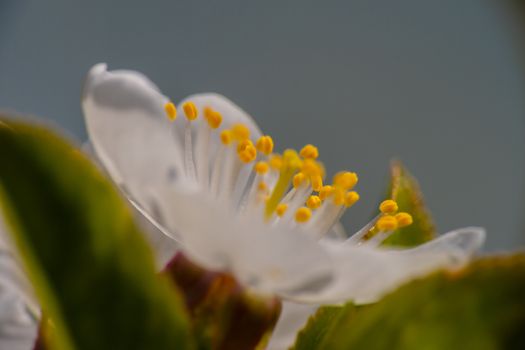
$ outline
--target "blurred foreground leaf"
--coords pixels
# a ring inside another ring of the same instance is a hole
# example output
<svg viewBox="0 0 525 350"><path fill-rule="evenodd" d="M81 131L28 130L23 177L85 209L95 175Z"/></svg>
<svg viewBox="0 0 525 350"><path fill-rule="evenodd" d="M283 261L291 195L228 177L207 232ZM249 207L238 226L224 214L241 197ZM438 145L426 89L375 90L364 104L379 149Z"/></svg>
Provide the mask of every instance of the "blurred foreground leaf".
<svg viewBox="0 0 525 350"><path fill-rule="evenodd" d="M406 212L411 214L413 218L413 224L396 230L383 242L383 245L394 246L413 247L431 240L435 237L436 233L432 218L424 203L423 196L417 181L403 165L400 161L393 161L391 164L391 174L389 187L385 199L394 199L398 204L400 212ZM371 236L375 233L371 230L367 236Z"/></svg>
<svg viewBox="0 0 525 350"><path fill-rule="evenodd" d="M409 283L375 304L357 307L351 304L338 308L322 308L309 321L306 328L299 334L295 350L334 349L390 349L409 350L474 349L478 350L515 349L523 349L525 342L525 255L521 255L486 258L474 262L466 268L456 272L440 272L423 279Z"/></svg>
<svg viewBox="0 0 525 350"><path fill-rule="evenodd" d="M54 327L53 342L47 347L53 349L191 349L187 317L181 298L169 280L156 274L152 255L132 220L129 210L117 191L101 174L84 155L53 133L45 129L18 122L5 120L0 122L0 198L7 222L16 241L43 309L50 318Z"/></svg>

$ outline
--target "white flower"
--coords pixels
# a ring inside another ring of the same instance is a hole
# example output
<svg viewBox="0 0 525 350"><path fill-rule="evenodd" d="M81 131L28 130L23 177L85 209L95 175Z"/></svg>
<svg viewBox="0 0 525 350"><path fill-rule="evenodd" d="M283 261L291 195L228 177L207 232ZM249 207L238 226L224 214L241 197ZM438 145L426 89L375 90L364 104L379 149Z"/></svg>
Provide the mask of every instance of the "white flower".
<svg viewBox="0 0 525 350"><path fill-rule="evenodd" d="M317 160L317 148L306 146L299 154L288 149L280 156L273 154L273 139L263 135L251 117L227 99L217 94L201 94L190 96L175 107L149 79L134 71L106 71L106 64L98 64L89 71L84 87L82 101L90 141L98 159L137 209L143 214L160 235L153 238L159 247L165 245L162 263L174 254L177 246L192 260L209 269L230 272L242 284L261 293L276 295L283 299L314 304L373 301L409 280L440 268L458 267L465 263L484 241L484 231L479 228L467 228L451 232L416 248L403 250L382 248L379 244L396 226L410 224L411 218L406 212L394 217L395 202L384 203L380 217L347 240L334 238L332 234L342 213L358 199L357 193L351 190L357 182L357 176L350 172L338 173L332 186L321 186L325 170ZM366 243L362 237L374 224L379 233Z"/></svg>

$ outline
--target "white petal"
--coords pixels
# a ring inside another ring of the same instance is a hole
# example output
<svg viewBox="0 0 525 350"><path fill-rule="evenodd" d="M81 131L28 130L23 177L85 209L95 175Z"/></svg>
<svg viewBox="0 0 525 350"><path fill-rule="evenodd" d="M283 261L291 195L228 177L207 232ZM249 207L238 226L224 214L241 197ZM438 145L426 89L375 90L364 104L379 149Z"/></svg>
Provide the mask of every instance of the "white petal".
<svg viewBox="0 0 525 350"><path fill-rule="evenodd" d="M162 223L162 219L154 208L148 208L149 212L139 204L132 199L130 194L123 192L126 190L122 188L123 195L128 197L134 215L153 251L155 255L157 268L160 270L164 268L169 261L173 258L179 248L179 244L172 234L168 234ZM82 149L102 171L108 173L98 158L90 142L85 142Z"/></svg>
<svg viewBox="0 0 525 350"><path fill-rule="evenodd" d="M163 191L162 208L168 210L166 214L170 229L179 233L184 251L198 263L208 268L230 271L244 284L264 293L279 293L283 291L308 290L316 290L322 288L331 280L333 268L328 255L317 242L298 232L278 231L265 224L256 218L242 217L233 212L232 208L227 206L208 195L197 190L187 187L172 191L171 201L166 195L170 190Z"/></svg>
<svg viewBox="0 0 525 350"><path fill-rule="evenodd" d="M152 249L154 253L157 269L162 270L176 254L179 249L180 251L180 244L171 233L168 233L166 229L161 225L138 205L138 204L130 200L134 211L135 217Z"/></svg>
<svg viewBox="0 0 525 350"><path fill-rule="evenodd" d="M183 115L182 107L184 103L190 101L195 104L200 114L199 115L198 122L205 122L201 112L207 107L211 108L216 111L221 113L223 118L220 127L216 130L221 131L230 128L235 124L240 123L246 125L250 130L252 140L257 140L261 135L261 131L252 117L238 106L226 97L216 93L201 93L191 95L183 99L178 105L179 115ZM215 138L215 142L219 143L219 137Z"/></svg>
<svg viewBox="0 0 525 350"><path fill-rule="evenodd" d="M444 235L433 241L415 248L406 250L392 250L347 244L340 245L332 244L328 241L323 241L322 244L332 256L337 270L336 278L331 286L317 294L311 293L292 295L288 296L295 300L316 303L337 303L352 300L358 303L366 303L375 301L384 295L412 279L423 276L435 270L442 268L457 268L466 263L481 245L484 239L484 230L479 228L465 228Z"/></svg>
<svg viewBox="0 0 525 350"><path fill-rule="evenodd" d="M306 324L310 316L314 314L318 307L313 305L300 304L284 301L282 304L282 310L277 323L269 341L267 348L267 350L278 350L289 349L294 344L297 334Z"/></svg>
<svg viewBox="0 0 525 350"><path fill-rule="evenodd" d="M90 140L101 162L117 184L126 188L137 200L142 201L144 196L143 190L167 182L173 174L182 174L181 146L174 138L171 126L165 115L164 106L168 99L158 91L157 87L142 74L132 71L106 71L106 64L98 64L89 71L83 89L82 104Z"/></svg>
<svg viewBox="0 0 525 350"><path fill-rule="evenodd" d="M190 101L195 104L200 114L198 120L192 123L196 139L205 135L199 133L201 124L206 122L202 116L204 108L208 107L218 112L222 115L222 122L220 126L213 134L210 140L209 147L209 167L212 167L215 154L220 145L220 131L231 128L235 124L242 124L248 127L250 131L250 138L254 143L262 134L254 119L246 112L226 97L216 93L201 93L188 96L179 103L179 114L183 115L182 107L184 103ZM244 166L241 170L238 176L236 190L233 195L234 199L234 204L238 202L248 181L252 168L248 166ZM183 128L179 129L179 137L183 138Z"/></svg>

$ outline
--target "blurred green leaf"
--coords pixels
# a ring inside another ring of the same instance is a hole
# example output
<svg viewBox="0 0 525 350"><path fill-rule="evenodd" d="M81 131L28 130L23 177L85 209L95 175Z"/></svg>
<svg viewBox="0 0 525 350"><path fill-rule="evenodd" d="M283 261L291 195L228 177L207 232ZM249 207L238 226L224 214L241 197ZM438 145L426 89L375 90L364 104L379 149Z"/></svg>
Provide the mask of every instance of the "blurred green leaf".
<svg viewBox="0 0 525 350"><path fill-rule="evenodd" d="M385 240L384 245L409 247L416 246L431 240L435 237L436 233L432 218L424 203L423 196L417 181L403 165L398 161L393 161L391 165L391 178L387 195L385 199L393 199L398 203L399 211L411 213L413 220L413 224L403 228L398 229Z"/></svg>
<svg viewBox="0 0 525 350"><path fill-rule="evenodd" d="M301 350L308 350L323 349L323 345L326 341L326 336L331 333L331 329L337 325L340 321L342 319L348 318L347 313L354 313L356 308L353 304L349 303L343 307L333 306L327 306L319 308L315 315L311 316L305 328L299 332L294 349Z"/></svg>
<svg viewBox="0 0 525 350"><path fill-rule="evenodd" d="M127 206L117 191L81 152L47 129L19 122L5 120L0 122L0 197L7 222L16 241L44 311L50 318L54 327L53 344L48 344L50 349L192 349L186 312L175 286L166 278L158 275L155 271L152 254L134 223Z"/></svg>
<svg viewBox="0 0 525 350"><path fill-rule="evenodd" d="M321 308L315 316L310 319L306 327L299 335L295 350L332 349L373 349L409 350L474 349L478 350L515 349L522 349L525 342L525 333L523 329L525 322L525 255L521 255L485 258L474 262L464 269L454 272L438 272L424 279L414 281L402 287L376 304L360 307L349 304L340 308Z"/></svg>

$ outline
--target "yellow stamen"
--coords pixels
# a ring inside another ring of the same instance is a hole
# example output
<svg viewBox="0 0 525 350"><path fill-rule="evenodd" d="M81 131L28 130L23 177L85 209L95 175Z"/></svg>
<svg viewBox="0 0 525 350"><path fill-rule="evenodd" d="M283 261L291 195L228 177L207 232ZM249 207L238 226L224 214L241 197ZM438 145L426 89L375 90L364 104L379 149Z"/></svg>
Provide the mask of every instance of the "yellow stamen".
<svg viewBox="0 0 525 350"><path fill-rule="evenodd" d="M310 176L322 176L323 174L323 169L319 162L316 161L312 159L305 159L302 163L301 170L305 175Z"/></svg>
<svg viewBox="0 0 525 350"><path fill-rule="evenodd" d="M380 211L385 214L393 214L397 212L398 210L398 204L393 200L386 200L382 202L379 207Z"/></svg>
<svg viewBox="0 0 525 350"><path fill-rule="evenodd" d="M302 163L296 151L291 149L288 149L283 152L283 166L287 167L288 169L292 169L295 171L302 167Z"/></svg>
<svg viewBox="0 0 525 350"><path fill-rule="evenodd" d="M232 127L232 133L235 140L240 141L244 140L249 139L250 135L250 131L248 127L243 124L234 124Z"/></svg>
<svg viewBox="0 0 525 350"><path fill-rule="evenodd" d="M413 219L411 215L405 212L401 212L395 215L395 219L397 220L398 227L405 227L410 225L413 223Z"/></svg>
<svg viewBox="0 0 525 350"><path fill-rule="evenodd" d="M265 182L261 181L262 182L259 182L258 186L258 190L264 192L262 191L266 191L268 188L267 184Z"/></svg>
<svg viewBox="0 0 525 350"><path fill-rule="evenodd" d="M183 110L187 119L190 121L192 121L196 119L198 115L198 111L197 108L193 102L189 101L190 102L185 102L183 105Z"/></svg>
<svg viewBox="0 0 525 350"><path fill-rule="evenodd" d="M317 159L319 155L317 147L314 146L310 144L308 144L302 148L300 152L300 156L306 159Z"/></svg>
<svg viewBox="0 0 525 350"><path fill-rule="evenodd" d="M306 203L308 208L312 209L316 209L320 207L322 201L321 200L319 196L317 196L313 195L309 197Z"/></svg>
<svg viewBox="0 0 525 350"><path fill-rule="evenodd" d="M171 102L169 102L165 104L164 108L167 115L170 121L172 121L176 120L177 115L177 111L176 106Z"/></svg>
<svg viewBox="0 0 525 350"><path fill-rule="evenodd" d="M281 169L282 165L282 157L279 155L273 155L269 160L271 168L278 171Z"/></svg>
<svg viewBox="0 0 525 350"><path fill-rule="evenodd" d="M322 177L319 175L313 175L315 176L311 176L310 180L311 180L312 189L315 191L320 191L323 186L323 184Z"/></svg>
<svg viewBox="0 0 525 350"><path fill-rule="evenodd" d="M284 152L282 157L282 161L279 178L274 188L270 197L266 203L265 212L265 218L269 219L289 186L293 176L301 166L301 162L298 155L296 151L288 149Z"/></svg>
<svg viewBox="0 0 525 350"><path fill-rule="evenodd" d="M259 174L264 174L268 172L269 171L269 167L268 163L263 161L260 161L256 163L255 167L255 171Z"/></svg>
<svg viewBox="0 0 525 350"><path fill-rule="evenodd" d="M223 130L220 134L221 142L225 145L229 145L231 144L233 140L233 136L231 130Z"/></svg>
<svg viewBox="0 0 525 350"><path fill-rule="evenodd" d="M319 196L321 200L324 200L333 194L334 190L333 186L327 185L325 186L323 186L319 191Z"/></svg>
<svg viewBox="0 0 525 350"><path fill-rule="evenodd" d="M222 121L222 116L220 112L216 111L209 107L205 107L204 110L204 116L208 124L212 129L216 129L221 125Z"/></svg>
<svg viewBox="0 0 525 350"><path fill-rule="evenodd" d="M346 191L340 188L335 188L334 191L334 198L333 200L335 205L344 205L345 203L346 195Z"/></svg>
<svg viewBox="0 0 525 350"><path fill-rule="evenodd" d="M341 172L337 174L334 177L333 181L335 186L340 187L346 190L352 189L357 183L358 181L358 177L356 173L352 172Z"/></svg>
<svg viewBox="0 0 525 350"><path fill-rule="evenodd" d="M303 173L299 173L295 175L294 175L292 183L293 183L294 188L296 188L300 186L303 182L307 180L307 178Z"/></svg>
<svg viewBox="0 0 525 350"><path fill-rule="evenodd" d="M395 217L390 215L385 215L381 217L377 220L376 226L379 231L387 232L388 231L392 231L398 228L398 223Z"/></svg>
<svg viewBox="0 0 525 350"><path fill-rule="evenodd" d="M354 191L351 191L347 193L345 199L345 206L350 207L354 205L359 199L360 197L358 193Z"/></svg>
<svg viewBox="0 0 525 350"><path fill-rule="evenodd" d="M257 153L256 149L250 139L246 139L241 142L240 142L238 146L237 151L239 157L244 163L248 163L256 159Z"/></svg>
<svg viewBox="0 0 525 350"><path fill-rule="evenodd" d="M284 215L288 208L288 205L286 204L282 204L282 203L278 205L275 210L277 216L282 217Z"/></svg>
<svg viewBox="0 0 525 350"><path fill-rule="evenodd" d="M258 151L266 155L268 155L272 153L274 146L273 140L270 136L266 135L265 136L261 136L257 142L256 143L256 147Z"/></svg>
<svg viewBox="0 0 525 350"><path fill-rule="evenodd" d="M300 223L304 223L308 221L311 218L312 214L311 210L309 208L305 207L298 208L295 214L295 220Z"/></svg>

